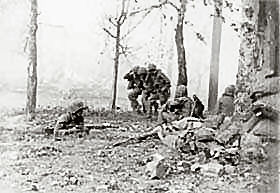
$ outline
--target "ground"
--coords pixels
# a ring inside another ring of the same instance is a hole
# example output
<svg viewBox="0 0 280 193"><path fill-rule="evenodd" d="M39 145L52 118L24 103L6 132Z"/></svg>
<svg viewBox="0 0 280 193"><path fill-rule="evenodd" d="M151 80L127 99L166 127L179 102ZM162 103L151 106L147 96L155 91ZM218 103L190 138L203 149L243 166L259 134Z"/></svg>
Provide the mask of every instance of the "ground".
<svg viewBox="0 0 280 193"><path fill-rule="evenodd" d="M119 127L115 128L93 129L88 136L80 138L76 136L66 136L63 141L53 141L52 137L39 132L43 127L52 126L54 120L61 112L56 109L57 114L47 110L39 112L36 121L29 123L24 123L24 115L18 114L11 115L2 120L0 126L0 166L0 193L41 192L55 193L78 192L88 193L93 192L110 192L153 193L168 192L172 193L205 192L234 192L239 193L244 192L277 192L278 180L278 167L277 146L275 142L270 150L270 159L261 163L251 162L241 162L233 171L223 175L210 176L197 172L192 172L187 168L179 167L179 163L189 158L165 146L157 139L148 139L143 142L111 148L106 148L111 144L146 131L157 123L145 119L141 116L133 116L129 113L122 113L114 117L107 113L87 114L86 121L90 123L109 123ZM167 175L162 179L149 180L145 174L145 166L148 159L155 153L159 153L167 158L170 169Z"/></svg>

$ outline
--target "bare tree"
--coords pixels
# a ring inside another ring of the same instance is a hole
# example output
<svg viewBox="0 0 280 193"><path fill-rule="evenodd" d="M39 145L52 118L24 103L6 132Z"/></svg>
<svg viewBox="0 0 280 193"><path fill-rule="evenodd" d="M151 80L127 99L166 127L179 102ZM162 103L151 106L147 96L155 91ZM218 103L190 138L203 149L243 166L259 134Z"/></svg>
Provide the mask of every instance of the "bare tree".
<svg viewBox="0 0 280 193"><path fill-rule="evenodd" d="M222 0L214 0L214 12L212 36L212 40L211 59L210 67L209 84L208 105L208 110L212 112L215 108L217 103L218 92L219 72L219 63L220 47L221 41L222 25L223 21L221 16L222 10L222 4L223 4Z"/></svg>
<svg viewBox="0 0 280 193"><path fill-rule="evenodd" d="M38 26L37 24L38 10L37 0L31 0L31 13L30 22L28 42L28 66L27 71L28 75L27 80L27 93L26 114L27 120L32 120L35 116L36 103L37 85L37 46L36 37Z"/></svg>
<svg viewBox="0 0 280 193"><path fill-rule="evenodd" d="M112 105L111 107L112 111L115 111L116 107L117 89L118 73L120 56L123 54L126 55L128 51L128 47L123 45L122 46L121 40L122 40L128 36L145 18L153 9L157 8L161 8L165 3L161 3L157 5L153 5L147 8L141 9L134 11L129 12L129 8L130 0L121 0L121 4L120 13L117 17L110 17L109 20L110 24L116 29L116 33L113 33L108 29L104 27L103 30L111 37L115 39L115 54L114 61L113 88L112 101ZM128 29L126 33L122 35L122 27L127 19L140 13L144 13L144 14L141 20L135 25Z"/></svg>
<svg viewBox="0 0 280 193"><path fill-rule="evenodd" d="M167 0L166 3L170 4L172 7L176 9L177 13L177 22L175 32L175 39L177 50L178 71L178 75L177 86L180 85L186 85L187 87L188 80L187 76L186 61L185 51L184 44L184 38L183 31L185 14L186 10L187 0L179 0L179 6L176 5L172 2Z"/></svg>

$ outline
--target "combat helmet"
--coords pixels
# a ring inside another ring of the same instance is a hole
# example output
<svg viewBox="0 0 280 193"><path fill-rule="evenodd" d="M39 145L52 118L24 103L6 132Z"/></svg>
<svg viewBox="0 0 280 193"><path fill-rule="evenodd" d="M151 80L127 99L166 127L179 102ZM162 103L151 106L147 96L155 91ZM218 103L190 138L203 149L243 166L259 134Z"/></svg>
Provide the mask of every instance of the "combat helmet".
<svg viewBox="0 0 280 193"><path fill-rule="evenodd" d="M148 64L148 68L147 66L148 71L152 71L156 70L156 65L152 63Z"/></svg>
<svg viewBox="0 0 280 193"><path fill-rule="evenodd" d="M186 97L188 93L187 92L187 87L184 85L179 85L176 90L175 94L175 98L184 97Z"/></svg>
<svg viewBox="0 0 280 193"><path fill-rule="evenodd" d="M73 101L69 107L69 110L68 111L72 113L76 113L77 111L85 109L84 103L82 101L76 100L78 101Z"/></svg>
<svg viewBox="0 0 280 193"><path fill-rule="evenodd" d="M140 75L148 73L147 72L147 71L145 67L140 67L138 70L138 74Z"/></svg>
<svg viewBox="0 0 280 193"><path fill-rule="evenodd" d="M225 95L234 96L235 90L235 86L233 85L229 85L231 86L226 87L224 93Z"/></svg>
<svg viewBox="0 0 280 193"><path fill-rule="evenodd" d="M136 73L138 72L140 67L138 65L134 67L133 66L132 70L135 74Z"/></svg>

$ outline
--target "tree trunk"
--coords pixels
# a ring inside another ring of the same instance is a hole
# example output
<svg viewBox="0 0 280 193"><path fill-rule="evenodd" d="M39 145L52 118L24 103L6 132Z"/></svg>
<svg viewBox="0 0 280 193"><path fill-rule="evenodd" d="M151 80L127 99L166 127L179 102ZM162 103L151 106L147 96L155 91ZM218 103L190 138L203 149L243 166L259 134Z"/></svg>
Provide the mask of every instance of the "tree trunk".
<svg viewBox="0 0 280 193"><path fill-rule="evenodd" d="M27 97L26 110L26 114L27 120L32 120L35 116L36 101L37 85L37 52L36 37L37 27L38 29L37 22L38 11L37 8L37 0L31 0L31 16L29 34L29 41L28 66L27 71L28 75L27 80Z"/></svg>
<svg viewBox="0 0 280 193"><path fill-rule="evenodd" d="M187 86L188 79L187 78L186 61L184 44L183 31L184 19L186 8L186 0L180 0L180 8L178 11L178 16L177 25L175 31L175 40L177 49L178 65L178 77L177 86L181 85L185 85Z"/></svg>
<svg viewBox="0 0 280 193"><path fill-rule="evenodd" d="M208 109L210 112L214 110L217 104L218 91L219 73L219 65L220 47L221 41L222 23L222 19L221 15L222 11L222 4L223 4L222 0L215 0L214 11L213 29L212 34L212 38L211 61L210 65L209 86L208 105Z"/></svg>
<svg viewBox="0 0 280 193"><path fill-rule="evenodd" d="M112 106L112 111L115 111L116 107L116 103L117 89L118 72L119 60L120 52L119 47L120 49L120 31L121 25L118 21L117 26L116 41L115 50L116 48L115 52L114 65L114 76L113 89Z"/></svg>

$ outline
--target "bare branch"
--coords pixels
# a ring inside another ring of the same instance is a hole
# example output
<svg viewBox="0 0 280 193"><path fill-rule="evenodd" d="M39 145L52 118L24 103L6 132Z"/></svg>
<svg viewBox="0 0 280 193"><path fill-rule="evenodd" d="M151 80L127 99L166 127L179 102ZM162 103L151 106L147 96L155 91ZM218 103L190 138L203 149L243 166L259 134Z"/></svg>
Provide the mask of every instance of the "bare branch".
<svg viewBox="0 0 280 193"><path fill-rule="evenodd" d="M110 16L109 21L113 26L117 27L117 25L118 24L114 23L114 20L113 22L111 17Z"/></svg>
<svg viewBox="0 0 280 193"><path fill-rule="evenodd" d="M131 32L134 32L132 31L136 29L138 25L140 25L149 14L152 10L147 11L143 16L142 19L138 22L132 27L128 30L126 34L120 39L122 39L126 38Z"/></svg>
<svg viewBox="0 0 280 193"><path fill-rule="evenodd" d="M126 13L121 13L123 14L119 17L118 22L119 25L122 25L127 18L126 14L127 15Z"/></svg>
<svg viewBox="0 0 280 193"><path fill-rule="evenodd" d="M166 0L167 4L169 4L178 11L180 11L180 8L179 8L172 2L168 0Z"/></svg>
<svg viewBox="0 0 280 193"><path fill-rule="evenodd" d="M117 37L112 34L108 29L104 28L103 29L104 31L111 36L111 37L116 39Z"/></svg>
<svg viewBox="0 0 280 193"><path fill-rule="evenodd" d="M150 7L138 10L130 13L129 16L133 16L140 13L147 11L149 12L153 9L160 8L162 8L162 6L167 4L169 2L167 1L163 1L162 3L155 5L153 5Z"/></svg>

